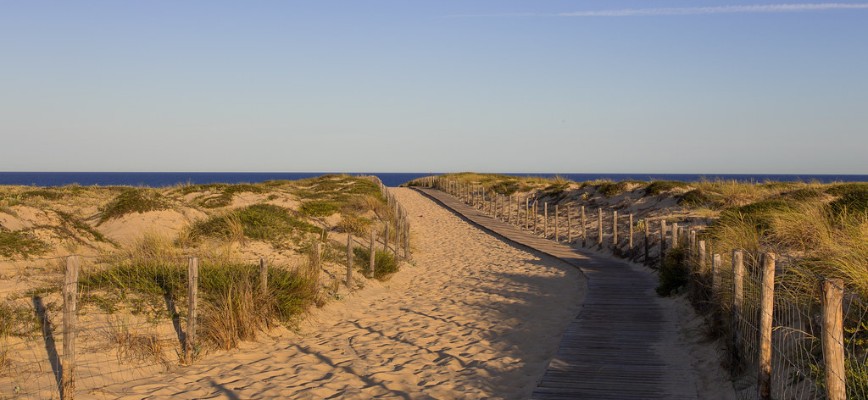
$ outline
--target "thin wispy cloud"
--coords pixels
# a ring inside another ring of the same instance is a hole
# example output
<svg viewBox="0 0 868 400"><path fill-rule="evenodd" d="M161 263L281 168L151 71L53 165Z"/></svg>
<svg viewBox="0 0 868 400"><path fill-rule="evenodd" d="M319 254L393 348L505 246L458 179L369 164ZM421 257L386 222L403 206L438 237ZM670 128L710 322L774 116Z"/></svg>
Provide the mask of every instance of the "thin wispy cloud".
<svg viewBox="0 0 868 400"><path fill-rule="evenodd" d="M623 9L596 10L554 13L520 13L504 14L460 15L454 17L627 17L705 15L724 14L788 13L839 10L853 10L868 9L868 3L796 3L790 4L742 5L697 7L651 8Z"/></svg>

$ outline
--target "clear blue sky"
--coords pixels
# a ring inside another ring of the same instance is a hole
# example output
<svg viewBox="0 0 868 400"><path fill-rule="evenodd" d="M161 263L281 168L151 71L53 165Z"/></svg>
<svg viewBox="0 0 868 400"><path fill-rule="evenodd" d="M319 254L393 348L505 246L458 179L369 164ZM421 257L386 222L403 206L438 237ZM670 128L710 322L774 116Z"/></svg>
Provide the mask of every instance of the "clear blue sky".
<svg viewBox="0 0 868 400"><path fill-rule="evenodd" d="M624 1L573 0L299 1L30 1L0 1L0 171L448 171L706 173L798 173L868 174L868 2Z"/></svg>

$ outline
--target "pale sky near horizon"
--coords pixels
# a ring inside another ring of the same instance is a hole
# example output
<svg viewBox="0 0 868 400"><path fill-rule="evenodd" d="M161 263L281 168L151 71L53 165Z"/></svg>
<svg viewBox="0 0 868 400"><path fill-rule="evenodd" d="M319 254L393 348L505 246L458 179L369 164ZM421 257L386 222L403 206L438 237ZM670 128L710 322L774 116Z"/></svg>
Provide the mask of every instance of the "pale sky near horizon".
<svg viewBox="0 0 868 400"><path fill-rule="evenodd" d="M361 171L394 172L454 171L560 173L711 173L868 174L868 1L826 2L552 0L278 1L0 1L0 171Z"/></svg>

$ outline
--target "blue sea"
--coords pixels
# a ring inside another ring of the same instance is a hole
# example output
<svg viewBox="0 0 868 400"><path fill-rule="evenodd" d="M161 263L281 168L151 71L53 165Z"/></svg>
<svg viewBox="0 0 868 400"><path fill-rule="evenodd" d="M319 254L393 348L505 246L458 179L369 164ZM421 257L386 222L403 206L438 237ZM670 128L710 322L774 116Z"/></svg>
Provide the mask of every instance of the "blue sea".
<svg viewBox="0 0 868 400"><path fill-rule="evenodd" d="M73 184L109 186L118 185L160 187L181 184L235 183L253 183L271 180L293 180L320 176L327 173L266 172L68 172L0 172L0 184L8 185L57 186ZM551 173L503 173L507 175L539 177L548 178L558 176L578 182L598 179L647 181L657 180L696 181L703 179L710 180L734 180L746 182L785 181L853 182L868 182L868 175L790 175L768 174L647 174L639 173L627 174ZM388 186L397 186L420 177L441 174L436 172L412 172L410 173L348 173L352 175L376 175Z"/></svg>

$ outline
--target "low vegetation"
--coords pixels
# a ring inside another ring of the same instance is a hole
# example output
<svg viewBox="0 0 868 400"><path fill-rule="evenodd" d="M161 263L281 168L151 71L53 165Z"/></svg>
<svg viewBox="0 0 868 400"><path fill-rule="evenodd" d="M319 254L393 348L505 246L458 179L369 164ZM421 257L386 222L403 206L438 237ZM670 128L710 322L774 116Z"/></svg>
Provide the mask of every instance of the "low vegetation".
<svg viewBox="0 0 868 400"><path fill-rule="evenodd" d="M375 250L375 261L374 278L380 280L385 280L398 271L398 264L391 253L381 250ZM357 271L367 277L370 264L370 249L357 247L353 249L354 251L354 261Z"/></svg>
<svg viewBox="0 0 868 400"><path fill-rule="evenodd" d="M273 242L278 242L292 238L298 238L301 233L315 233L323 230L298 217L290 210L279 206L268 204L257 204L234 210L227 214L220 216L214 216L204 220L196 222L191 228L191 237L195 239L206 237L242 241L247 238Z"/></svg>
<svg viewBox="0 0 868 400"><path fill-rule="evenodd" d="M105 206L101 213L99 223L101 224L111 219L118 218L131 213L142 213L169 209L173 206L170 201L158 191L154 189L136 188L129 188L123 192Z"/></svg>
<svg viewBox="0 0 868 400"><path fill-rule="evenodd" d="M27 257L46 253L50 248L49 244L37 238L29 232L23 231L8 231L0 229L0 256L7 257L20 256Z"/></svg>
<svg viewBox="0 0 868 400"><path fill-rule="evenodd" d="M275 265L268 269L268 292L262 292L258 264L240 262L224 255L203 255L199 268L199 279L201 336L209 347L225 349L235 348L240 341L254 339L257 333L277 323L289 324L319 300L318 270L314 270L307 265L297 268ZM83 305L93 305L111 314L124 310L133 314L143 316L153 321L169 320L183 315L187 294L188 271L186 260L168 241L152 236L145 238L129 251L106 261L106 266L87 271L79 278ZM116 332L122 339L127 336L122 329Z"/></svg>

